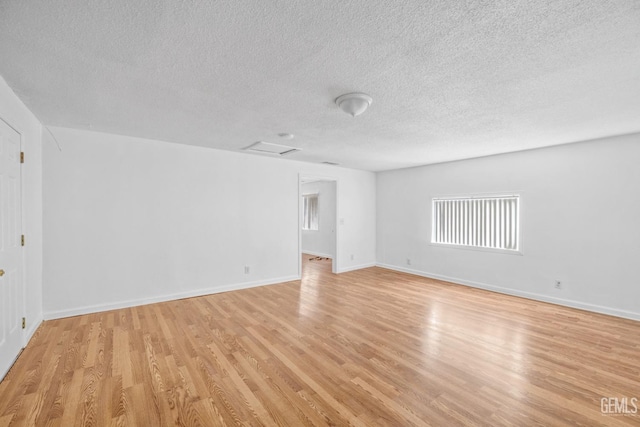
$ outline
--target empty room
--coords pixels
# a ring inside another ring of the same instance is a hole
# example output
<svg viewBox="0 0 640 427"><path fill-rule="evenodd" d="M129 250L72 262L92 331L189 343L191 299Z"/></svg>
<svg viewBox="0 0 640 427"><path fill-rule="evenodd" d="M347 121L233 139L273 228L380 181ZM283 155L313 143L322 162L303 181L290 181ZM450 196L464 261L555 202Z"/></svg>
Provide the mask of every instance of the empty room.
<svg viewBox="0 0 640 427"><path fill-rule="evenodd" d="M479 1L419 0L391 1L88 1L0 0L0 426L640 426L640 171L640 4L637 0Z"/></svg>

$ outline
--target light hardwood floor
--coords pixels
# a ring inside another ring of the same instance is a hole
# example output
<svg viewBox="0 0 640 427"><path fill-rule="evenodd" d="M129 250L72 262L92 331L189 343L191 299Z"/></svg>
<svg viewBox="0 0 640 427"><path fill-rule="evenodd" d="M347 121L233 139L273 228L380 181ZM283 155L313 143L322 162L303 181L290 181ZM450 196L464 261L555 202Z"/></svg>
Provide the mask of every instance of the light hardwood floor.
<svg viewBox="0 0 640 427"><path fill-rule="evenodd" d="M305 256L303 280L263 287L50 321L41 326L0 387L0 426L136 425L140 426L305 425L407 426L414 425L528 426L533 425L640 425L640 415L614 416L601 414L601 397L640 398L640 323L449 284L374 267L334 276L327 261L310 261Z"/></svg>

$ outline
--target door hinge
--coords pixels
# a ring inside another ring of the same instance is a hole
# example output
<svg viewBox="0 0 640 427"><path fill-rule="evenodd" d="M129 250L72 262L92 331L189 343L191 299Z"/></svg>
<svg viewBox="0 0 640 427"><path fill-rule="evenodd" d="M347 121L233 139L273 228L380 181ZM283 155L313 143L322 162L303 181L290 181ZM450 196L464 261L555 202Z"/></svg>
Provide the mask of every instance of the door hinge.
<svg viewBox="0 0 640 427"><path fill-rule="evenodd" d="M21 235L21 246L25 246L25 236L23 235Z"/></svg>
<svg viewBox="0 0 640 427"><path fill-rule="evenodd" d="M22 317L22 329L25 329L26 327L26 318L24 317Z"/></svg>
<svg viewBox="0 0 640 427"><path fill-rule="evenodd" d="M24 152L20 152L20 163L24 163Z"/></svg>

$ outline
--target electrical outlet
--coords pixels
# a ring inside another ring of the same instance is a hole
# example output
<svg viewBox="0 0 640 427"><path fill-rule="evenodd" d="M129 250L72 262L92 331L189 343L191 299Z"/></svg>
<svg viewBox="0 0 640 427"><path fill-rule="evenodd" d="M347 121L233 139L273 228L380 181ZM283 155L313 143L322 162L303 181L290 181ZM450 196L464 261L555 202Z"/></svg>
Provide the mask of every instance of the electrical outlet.
<svg viewBox="0 0 640 427"><path fill-rule="evenodd" d="M409 258L406 259L406 264L409 265L411 265L411 259Z"/></svg>
<svg viewBox="0 0 640 427"><path fill-rule="evenodd" d="M244 274L250 274L250 266L244 266Z"/></svg>
<svg viewBox="0 0 640 427"><path fill-rule="evenodd" d="M554 287L557 289L562 289L562 282L559 280L555 280L554 283Z"/></svg>
<svg viewBox="0 0 640 427"><path fill-rule="evenodd" d="M354 254L351 254L350 257L350 258L353 262L354 258Z"/></svg>

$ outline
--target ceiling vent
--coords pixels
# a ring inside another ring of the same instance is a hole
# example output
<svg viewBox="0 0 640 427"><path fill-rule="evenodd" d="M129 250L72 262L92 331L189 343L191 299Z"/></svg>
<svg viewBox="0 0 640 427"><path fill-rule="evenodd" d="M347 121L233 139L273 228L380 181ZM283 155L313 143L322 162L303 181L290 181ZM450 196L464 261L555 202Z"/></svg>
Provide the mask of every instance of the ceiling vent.
<svg viewBox="0 0 640 427"><path fill-rule="evenodd" d="M282 156L298 151L300 151L300 149L293 147L282 145L270 143L262 141L259 141L247 147L243 150L263 154L268 154Z"/></svg>

